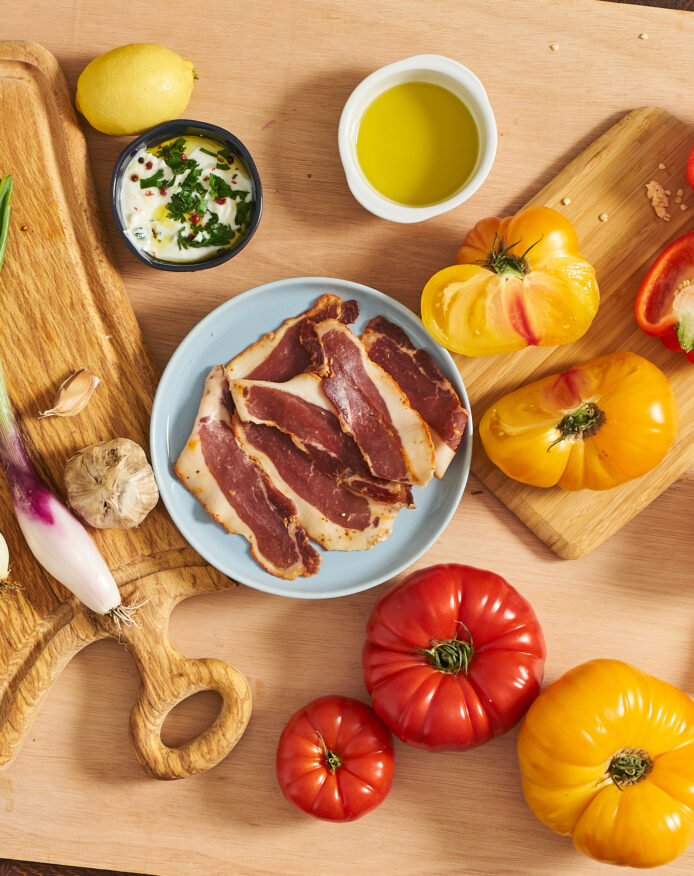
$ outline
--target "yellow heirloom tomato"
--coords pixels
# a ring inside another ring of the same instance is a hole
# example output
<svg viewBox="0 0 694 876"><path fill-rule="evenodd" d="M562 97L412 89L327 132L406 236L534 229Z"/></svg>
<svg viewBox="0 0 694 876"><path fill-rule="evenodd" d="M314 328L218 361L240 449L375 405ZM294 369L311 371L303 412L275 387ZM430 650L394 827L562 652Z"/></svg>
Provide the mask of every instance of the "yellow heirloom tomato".
<svg viewBox="0 0 694 876"><path fill-rule="evenodd" d="M559 486L568 490L606 490L644 474L661 462L674 440L678 425L678 412L673 392L666 376L652 363L632 352L621 352L598 357L558 375L552 375L527 385L501 398L484 413L479 426L479 435L488 457L508 476L523 483L541 487Z"/></svg>
<svg viewBox="0 0 694 876"><path fill-rule="evenodd" d="M590 857L607 863L650 868L670 862L687 848L694 834L694 702L683 692L621 661L602 659L576 666L547 688L532 704L519 733L518 750L523 788L527 802L539 820L560 835L571 835L576 848Z"/></svg>
<svg viewBox="0 0 694 876"><path fill-rule="evenodd" d="M468 234L458 254L458 264L441 270L430 279L423 290L421 309L423 322L436 340L450 350L469 356L485 356L516 351L530 345L553 346L577 340L587 331L598 309L599 293L593 266L580 257L576 232L569 220L553 209L538 205L506 219L488 218L480 221Z"/></svg>

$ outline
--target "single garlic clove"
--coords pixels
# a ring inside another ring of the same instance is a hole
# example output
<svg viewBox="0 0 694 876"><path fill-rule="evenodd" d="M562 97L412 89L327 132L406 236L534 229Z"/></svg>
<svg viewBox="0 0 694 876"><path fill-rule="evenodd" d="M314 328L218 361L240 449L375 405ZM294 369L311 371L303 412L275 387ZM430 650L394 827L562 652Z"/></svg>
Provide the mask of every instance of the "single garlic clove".
<svg viewBox="0 0 694 876"><path fill-rule="evenodd" d="M100 381L99 378L86 369L81 368L64 381L58 390L52 408L40 413L40 417L47 417L51 416L64 417L74 416L84 409Z"/></svg>
<svg viewBox="0 0 694 876"><path fill-rule="evenodd" d="M3 583L7 581L9 574L9 550L5 539L0 532L0 583Z"/></svg>
<svg viewBox="0 0 694 876"><path fill-rule="evenodd" d="M96 528L114 528L127 529L139 525L157 503L159 494L154 476L143 449L135 442L126 438L118 438L84 448L68 461L64 475L69 505L90 525Z"/></svg>

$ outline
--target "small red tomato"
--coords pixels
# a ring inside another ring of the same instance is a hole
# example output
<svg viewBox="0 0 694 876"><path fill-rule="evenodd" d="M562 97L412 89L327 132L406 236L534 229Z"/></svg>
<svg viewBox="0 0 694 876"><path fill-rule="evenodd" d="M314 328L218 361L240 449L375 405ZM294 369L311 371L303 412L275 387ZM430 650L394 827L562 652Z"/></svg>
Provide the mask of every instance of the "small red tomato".
<svg viewBox="0 0 694 876"><path fill-rule="evenodd" d="M461 750L480 745L514 727L540 691L546 652L542 629L530 604L499 575L468 566L452 564L428 567L412 573L378 600L367 625L367 640L363 653L364 678L375 710L389 728L407 744L430 750Z"/></svg>
<svg viewBox="0 0 694 876"><path fill-rule="evenodd" d="M387 728L370 707L358 700L341 696L326 696L313 701L295 713L282 732L278 745L276 767L279 784L286 798L304 812L322 819L334 821L350 821L358 818L380 805L389 792L393 780L394 761L392 737Z"/></svg>

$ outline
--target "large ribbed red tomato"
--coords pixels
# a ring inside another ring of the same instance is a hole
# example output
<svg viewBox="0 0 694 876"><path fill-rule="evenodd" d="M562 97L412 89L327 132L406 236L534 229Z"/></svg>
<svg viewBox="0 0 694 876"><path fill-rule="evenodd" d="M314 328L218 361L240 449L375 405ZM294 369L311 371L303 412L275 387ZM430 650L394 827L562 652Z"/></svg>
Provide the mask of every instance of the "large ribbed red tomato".
<svg viewBox="0 0 694 876"><path fill-rule="evenodd" d="M529 602L499 575L468 566L451 564L434 566L414 572L381 597L376 604L367 625L367 640L363 653L365 679L375 710L388 727L406 743L431 750L468 749L508 731L519 721L537 695L542 682L546 649L541 627Z"/></svg>

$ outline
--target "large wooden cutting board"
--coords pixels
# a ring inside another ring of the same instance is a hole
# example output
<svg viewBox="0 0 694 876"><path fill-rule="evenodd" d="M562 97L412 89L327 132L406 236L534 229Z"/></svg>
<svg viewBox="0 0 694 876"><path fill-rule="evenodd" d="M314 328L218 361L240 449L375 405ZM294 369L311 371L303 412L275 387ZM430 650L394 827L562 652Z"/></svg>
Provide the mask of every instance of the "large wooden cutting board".
<svg viewBox="0 0 694 876"><path fill-rule="evenodd" d="M559 488L545 489L528 486L510 479L488 460L475 431L472 470L516 515L561 557L574 559L589 553L625 524L694 463L694 369L684 356L666 350L658 340L644 335L634 318L634 298L652 260L672 239L694 228L694 194L686 181L686 162L694 143L694 129L662 109L647 107L631 112L588 147L524 206L545 205L565 213L578 232L582 255L595 266L601 294L600 310L586 335L577 342L553 348L528 348L513 355L473 359L456 356L477 420L495 400L523 384L609 352L630 350L656 363L670 379L680 412L680 429L674 445L661 464L645 476L608 491L570 493ZM670 194L670 222L657 217L646 195L645 184L656 179Z"/></svg>
<svg viewBox="0 0 694 876"><path fill-rule="evenodd" d="M84 446L115 437L128 437L147 447L149 412L157 377L122 284L112 264L98 217L84 142L60 67L52 55L34 43L0 42L0 172L13 174L12 218L4 268L0 273L0 350L10 392L22 422L30 457L55 491L64 496L62 474L67 458ZM0 528L10 546L11 582L0 593L0 764L6 766L17 753L46 694L69 660L86 645L105 637L117 638L133 654L142 680L130 720L131 739L138 761L153 777L178 779L217 764L239 740L250 716L250 691L242 673L220 660L183 658L168 638L168 617L174 605L191 594L234 587L233 583L204 563L178 533L160 503L138 529L94 532L94 538L117 578L124 602L141 605L132 627L122 627L88 610L37 565L20 534L4 477L0 477ZM170 747L161 742L160 731L167 713L183 699L207 688L219 692L224 704L209 728L185 745ZM64 378L84 366L102 379L88 407L74 419L39 418Z"/></svg>

